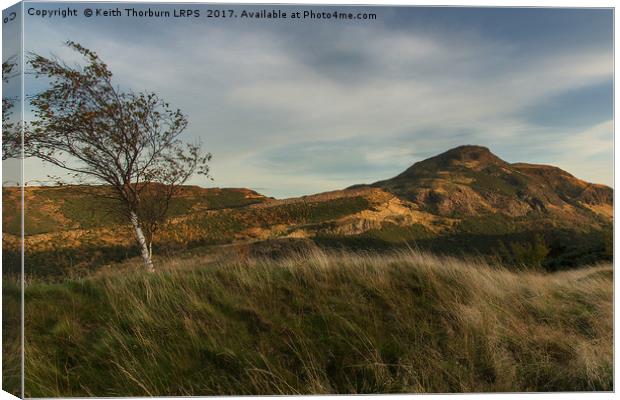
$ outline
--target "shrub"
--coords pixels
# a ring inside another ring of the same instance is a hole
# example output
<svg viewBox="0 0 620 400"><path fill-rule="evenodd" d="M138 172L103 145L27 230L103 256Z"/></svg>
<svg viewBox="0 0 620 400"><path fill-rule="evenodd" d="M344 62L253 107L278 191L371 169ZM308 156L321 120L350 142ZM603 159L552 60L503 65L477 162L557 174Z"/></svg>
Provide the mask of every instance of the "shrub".
<svg viewBox="0 0 620 400"><path fill-rule="evenodd" d="M534 269L541 269L544 265L550 250L541 234L535 234L531 241L520 242L516 241L510 242L506 246L503 241L499 241L497 252L501 260L511 265Z"/></svg>

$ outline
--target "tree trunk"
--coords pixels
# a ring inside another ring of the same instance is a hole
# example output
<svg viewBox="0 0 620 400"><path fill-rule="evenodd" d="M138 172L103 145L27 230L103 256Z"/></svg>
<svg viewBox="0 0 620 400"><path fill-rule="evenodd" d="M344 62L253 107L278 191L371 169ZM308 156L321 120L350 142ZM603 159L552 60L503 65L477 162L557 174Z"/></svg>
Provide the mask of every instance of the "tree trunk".
<svg viewBox="0 0 620 400"><path fill-rule="evenodd" d="M137 214L134 211L130 211L130 219L135 231L136 237L140 250L141 254L146 270L150 272L154 272L154 266L152 261L150 249L143 232L139 222Z"/></svg>

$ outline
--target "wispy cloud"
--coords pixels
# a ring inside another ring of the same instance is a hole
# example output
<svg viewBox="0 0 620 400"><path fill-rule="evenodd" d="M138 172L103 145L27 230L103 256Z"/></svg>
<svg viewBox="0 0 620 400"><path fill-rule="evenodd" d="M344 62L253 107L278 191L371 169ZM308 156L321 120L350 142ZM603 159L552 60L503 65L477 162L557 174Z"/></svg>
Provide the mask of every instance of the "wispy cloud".
<svg viewBox="0 0 620 400"><path fill-rule="evenodd" d="M555 163L579 177L611 184L611 159L613 134L609 115L582 115L587 124L568 125L533 118L535 111L547 103L595 86L612 85L612 48L598 38L580 40L569 46L559 41L558 30L570 30L572 26L548 26L557 42L539 41L517 35L487 35L481 21L457 30L438 17L412 27L386 8L381 23L360 25L229 24L183 24L159 31L153 27L123 25L121 29L134 34L120 41L110 25L71 26L31 21L25 43L38 52L63 54L59 43L69 38L98 51L110 66L122 86L155 90L190 116L189 136L202 137L214 155L213 170L216 185L270 188L268 195L285 196L332 189L393 176L417 160L466 142L487 145L508 161ZM565 113L581 116L579 108L567 103ZM31 175L37 175L42 169L32 162ZM582 20L571 16L586 27L590 22L586 14ZM584 143L596 144L584 152Z"/></svg>

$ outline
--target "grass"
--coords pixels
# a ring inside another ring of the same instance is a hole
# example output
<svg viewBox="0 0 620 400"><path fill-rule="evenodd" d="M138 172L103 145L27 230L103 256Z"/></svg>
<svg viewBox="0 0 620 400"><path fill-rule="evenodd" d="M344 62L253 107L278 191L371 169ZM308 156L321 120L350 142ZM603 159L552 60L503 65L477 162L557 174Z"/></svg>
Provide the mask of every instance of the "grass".
<svg viewBox="0 0 620 400"><path fill-rule="evenodd" d="M369 253L330 253L314 251L277 260L255 259L210 262L200 257L160 263L157 274L148 274L137 269L105 273L90 278L54 284L31 282L26 289L26 397L347 393L535 391L612 390L612 266L603 265L550 274L510 271L474 260L468 262L409 251L380 256ZM5 308L17 303L19 292L5 279ZM6 336L5 345L18 339Z"/></svg>

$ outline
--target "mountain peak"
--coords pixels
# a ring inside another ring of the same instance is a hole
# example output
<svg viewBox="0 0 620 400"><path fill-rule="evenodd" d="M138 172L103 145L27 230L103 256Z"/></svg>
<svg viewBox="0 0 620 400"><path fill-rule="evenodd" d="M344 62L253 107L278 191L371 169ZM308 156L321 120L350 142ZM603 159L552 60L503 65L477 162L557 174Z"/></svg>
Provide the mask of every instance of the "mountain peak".
<svg viewBox="0 0 620 400"><path fill-rule="evenodd" d="M474 145L463 145L416 163L401 174L387 180L375 182L372 186L384 189L406 200L416 203L420 208L441 215L451 216L460 215L480 215L500 212L510 216L524 216L531 212L540 213L572 209L577 213L590 212L611 214L613 190L601 185L594 185L578 179L557 167L541 165L519 163L511 164L497 157L486 147Z"/></svg>
<svg viewBox="0 0 620 400"><path fill-rule="evenodd" d="M463 167L474 170L479 170L487 167L491 165L500 166L505 166L509 164L492 153L487 147L475 145L463 145L451 149L443 153L416 163L394 179L407 179L429 174L435 174L439 171L447 171Z"/></svg>
<svg viewBox="0 0 620 400"><path fill-rule="evenodd" d="M488 147L477 145L467 145L462 145L448 150L442 154L454 153L461 154L492 154Z"/></svg>
<svg viewBox="0 0 620 400"><path fill-rule="evenodd" d="M451 163L459 163L467 164L471 163L488 164L506 164L506 162L502 160L491 152L487 147L476 145L463 145L451 149L432 158Z"/></svg>

